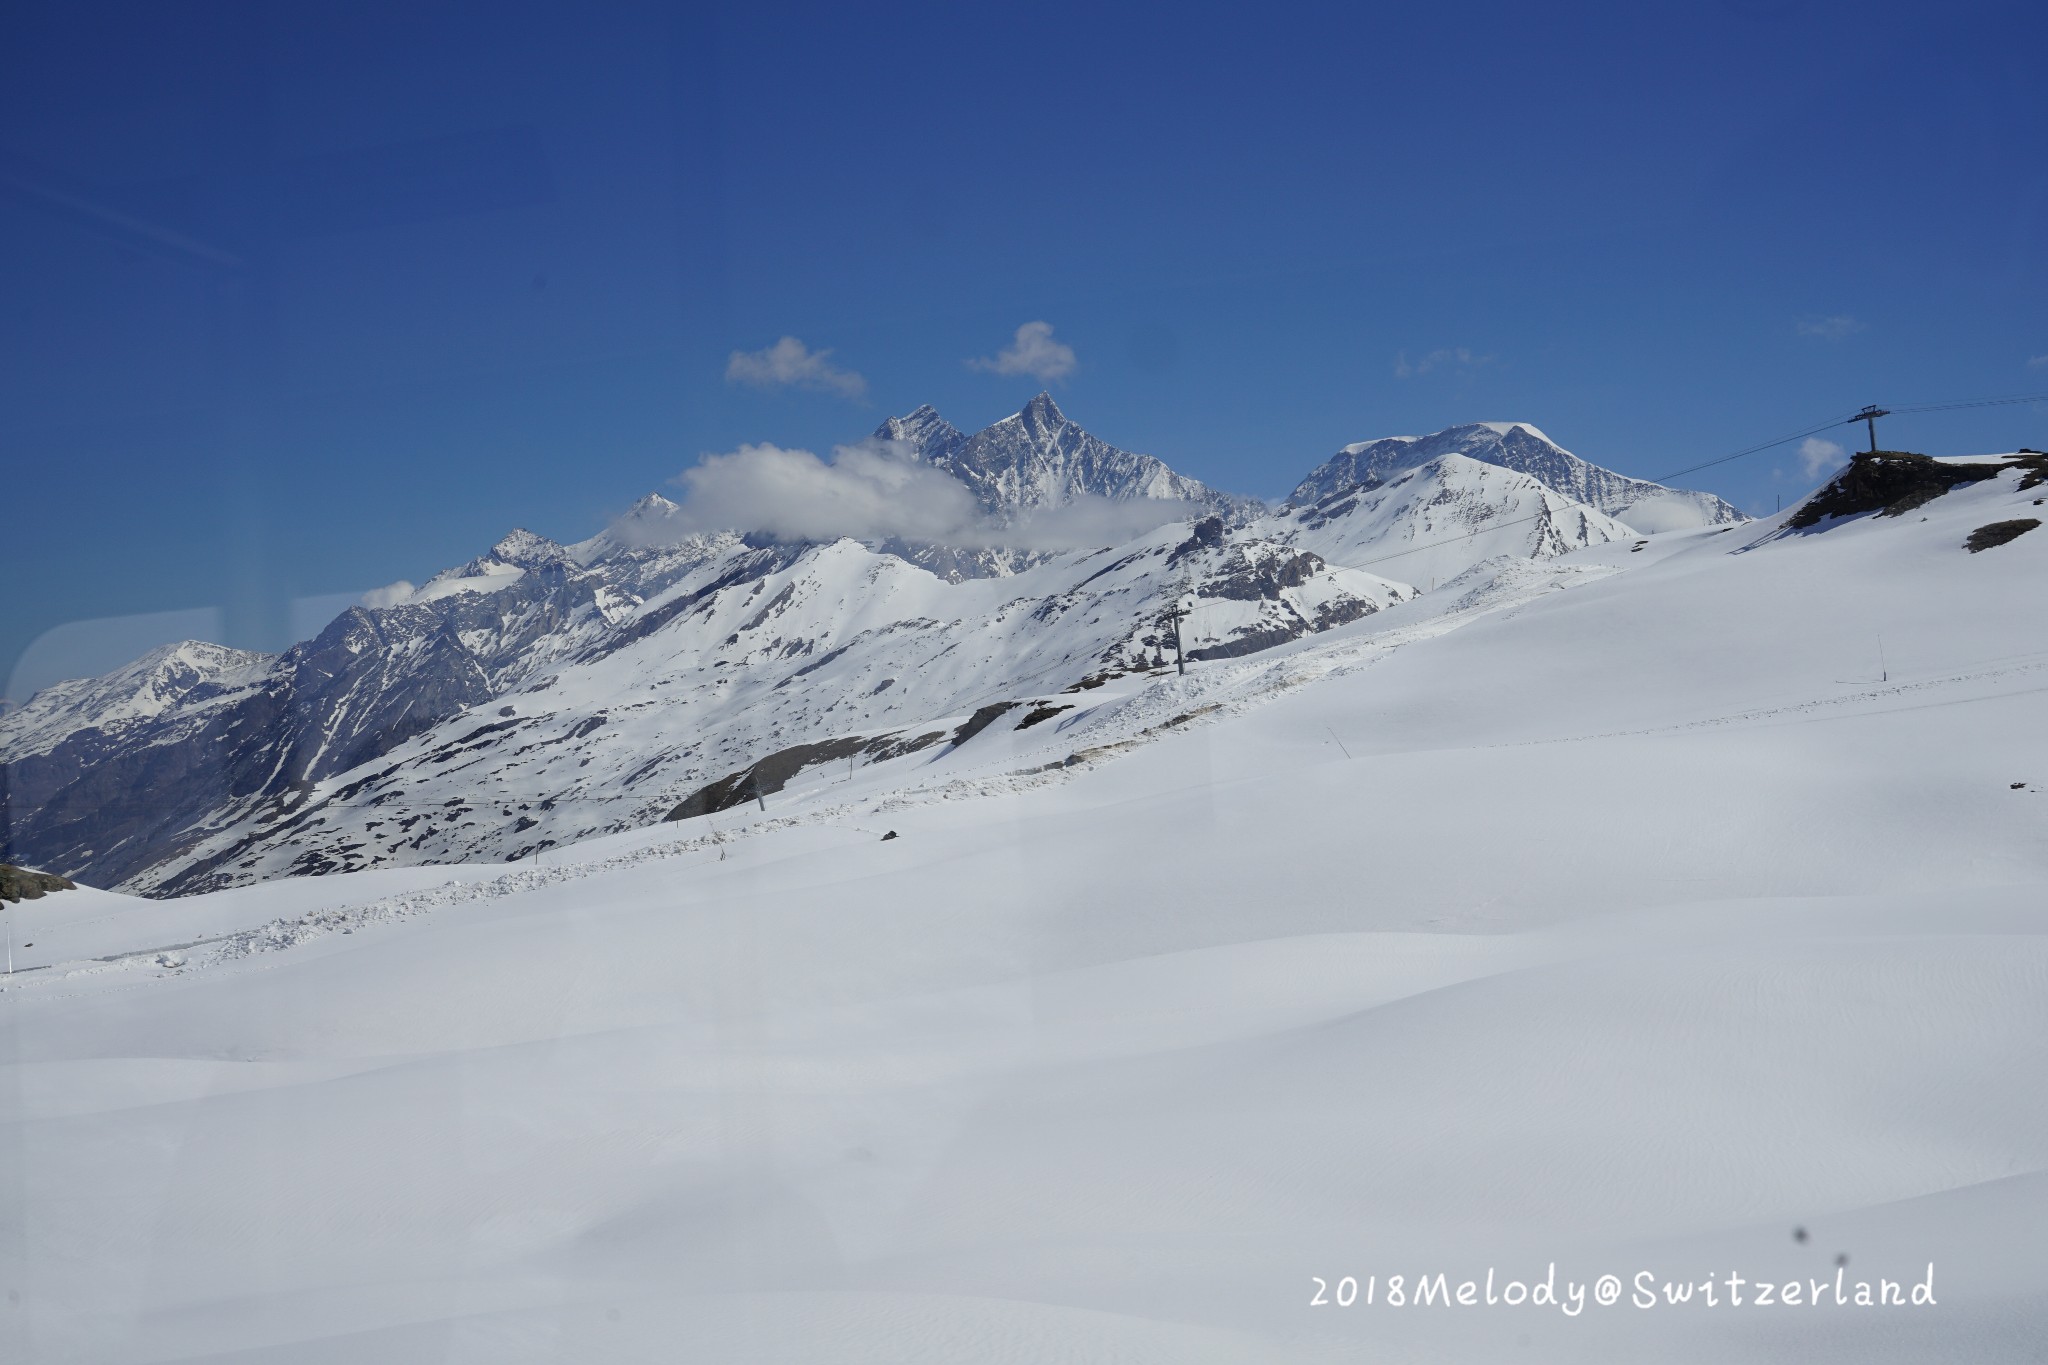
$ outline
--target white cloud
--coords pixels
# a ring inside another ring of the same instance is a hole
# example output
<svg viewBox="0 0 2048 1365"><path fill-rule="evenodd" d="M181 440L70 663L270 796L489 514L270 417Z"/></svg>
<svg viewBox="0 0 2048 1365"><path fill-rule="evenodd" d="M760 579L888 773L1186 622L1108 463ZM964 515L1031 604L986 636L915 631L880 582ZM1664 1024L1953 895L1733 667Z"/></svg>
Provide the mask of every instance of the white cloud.
<svg viewBox="0 0 2048 1365"><path fill-rule="evenodd" d="M753 443L727 454L709 454L674 480L687 491L679 510L664 522L670 537L715 530L759 532L790 542L829 541L842 537L944 544L968 548L1001 546L1036 549L1082 548L1121 543L1158 526L1198 515L1201 509L1179 501L1144 499L1121 501L1090 497L1004 525L986 516L965 483L915 459L897 442L871 441L836 448L828 461L807 450ZM637 528L643 540L654 528Z"/></svg>
<svg viewBox="0 0 2048 1365"><path fill-rule="evenodd" d="M359 599L360 605L369 608L384 608L404 603L416 590L416 585L409 581L401 579L363 593Z"/></svg>
<svg viewBox="0 0 2048 1365"><path fill-rule="evenodd" d="M2041 369L2048 369L2048 353L2031 357L2027 362L2028 368Z"/></svg>
<svg viewBox="0 0 2048 1365"><path fill-rule="evenodd" d="M919 540L945 540L978 522L979 509L966 485L943 472L916 462L887 442L838 447L829 462L806 450L763 444L744 445L730 454L709 454L676 480L688 491L678 521L688 530L728 529L763 532L785 540L829 540L844 536L867 539L897 536Z"/></svg>
<svg viewBox="0 0 2048 1365"><path fill-rule="evenodd" d="M1411 363L1405 350L1400 352L1393 372L1397 378L1407 379L1420 376L1440 368L1455 368L1461 371L1469 371L1489 364L1496 358L1491 355L1477 355L1468 347L1436 348Z"/></svg>
<svg viewBox="0 0 2048 1365"><path fill-rule="evenodd" d="M1808 437L1799 445L1798 452L1806 478L1815 479L1846 463L1846 452L1840 444L1823 438Z"/></svg>
<svg viewBox="0 0 2048 1365"><path fill-rule="evenodd" d="M1046 382L1065 378L1075 370L1077 362L1073 348L1054 340L1052 324L1042 321L1032 321L1019 326L1015 331L1013 343L999 352L994 358L973 358L966 362L969 368L1004 375L1029 375Z"/></svg>
<svg viewBox="0 0 2048 1365"><path fill-rule="evenodd" d="M1841 340L1854 333L1865 330L1866 324L1848 315L1832 315L1828 316L1810 316L1796 320L1795 329L1799 335L1818 337L1829 341Z"/></svg>
<svg viewBox="0 0 2048 1365"><path fill-rule="evenodd" d="M833 393L857 401L866 399L867 382L861 374L830 364L831 349L810 350L799 338L785 335L772 346L755 352L735 351L730 355L725 377L729 383L742 383L761 388L794 387Z"/></svg>

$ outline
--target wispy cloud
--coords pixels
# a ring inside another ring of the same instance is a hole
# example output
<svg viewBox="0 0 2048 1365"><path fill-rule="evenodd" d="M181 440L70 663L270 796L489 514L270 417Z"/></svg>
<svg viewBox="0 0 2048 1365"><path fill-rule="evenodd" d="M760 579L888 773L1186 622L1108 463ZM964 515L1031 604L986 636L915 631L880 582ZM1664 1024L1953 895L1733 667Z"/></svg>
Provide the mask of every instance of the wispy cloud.
<svg viewBox="0 0 2048 1365"><path fill-rule="evenodd" d="M1841 445L1833 441L1817 437L1808 437L1800 445L1797 452L1807 479L1815 479L1846 463L1846 452Z"/></svg>
<svg viewBox="0 0 2048 1365"><path fill-rule="evenodd" d="M733 351L726 369L726 381L762 388L791 387L833 393L857 402L866 399L867 381L858 373L830 363L831 349L810 350L799 338L785 335L770 347L757 351Z"/></svg>
<svg viewBox="0 0 2048 1365"><path fill-rule="evenodd" d="M1837 341L1866 329L1866 324L1849 315L1830 315L1826 316L1810 316L1797 319L1794 324L1797 334L1833 341Z"/></svg>
<svg viewBox="0 0 2048 1365"><path fill-rule="evenodd" d="M2029 368L2038 369L2048 369L2048 353L2031 357L2026 362Z"/></svg>
<svg viewBox="0 0 2048 1365"><path fill-rule="evenodd" d="M401 604L411 597L415 590L415 585L409 581L401 579L390 584L372 589L362 594L359 599L360 605L372 609L389 607Z"/></svg>
<svg viewBox="0 0 2048 1365"><path fill-rule="evenodd" d="M1029 375L1041 381L1048 382L1064 378L1075 370L1077 362L1074 349L1054 339L1052 324L1044 321L1030 321L1018 327L1011 345L1001 350L992 358L971 358L966 363L968 368L1003 375Z"/></svg>
<svg viewBox="0 0 2048 1365"><path fill-rule="evenodd" d="M945 472L915 460L900 443L874 440L836 448L827 460L807 450L764 444L744 445L730 453L707 455L674 480L687 492L679 509L658 528L634 527L638 544L650 535L677 539L699 531L732 530L762 533L787 542L821 542L846 537L867 541L898 540L969 547L1004 546L1035 549L1067 549L1117 544L1198 512L1192 505L1171 500L1086 498L1005 524L986 515L966 485Z"/></svg>
<svg viewBox="0 0 2048 1365"><path fill-rule="evenodd" d="M1422 376L1439 369L1453 369L1463 372L1468 372L1492 363L1495 356L1475 354L1470 348L1459 346L1432 350L1411 362L1405 349L1399 353L1393 372L1397 378L1406 379Z"/></svg>

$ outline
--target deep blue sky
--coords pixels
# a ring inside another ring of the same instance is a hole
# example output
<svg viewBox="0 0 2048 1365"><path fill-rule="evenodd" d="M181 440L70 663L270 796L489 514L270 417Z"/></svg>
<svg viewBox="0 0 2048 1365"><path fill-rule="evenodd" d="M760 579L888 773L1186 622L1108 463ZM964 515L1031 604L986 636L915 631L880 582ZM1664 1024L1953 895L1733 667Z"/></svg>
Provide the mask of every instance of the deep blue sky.
<svg viewBox="0 0 2048 1365"><path fill-rule="evenodd" d="M0 435L8 486L0 682L41 633L85 618L184 612L173 620L53 637L13 683L190 628L248 647L278 648L343 594L461 562L515 524L574 540L705 453L763 440L824 450L926 400L970 430L1018 408L1040 381L970 369L1028 321L1049 321L1078 364L1054 389L1069 414L1102 436L1226 488L1276 496L1342 442L1481 419L1528 419L1588 459L1651 476L1878 401L1890 404L2048 391L2048 10L2036 3L1893 6L1772 0L1617 6L877 6L16 4L0 13ZM1895 422L1885 443L1939 453L2048 444L2048 405ZM791 334L865 380L866 395L729 384L727 358ZM1811 484L1789 450L1696 478L1754 512Z"/></svg>

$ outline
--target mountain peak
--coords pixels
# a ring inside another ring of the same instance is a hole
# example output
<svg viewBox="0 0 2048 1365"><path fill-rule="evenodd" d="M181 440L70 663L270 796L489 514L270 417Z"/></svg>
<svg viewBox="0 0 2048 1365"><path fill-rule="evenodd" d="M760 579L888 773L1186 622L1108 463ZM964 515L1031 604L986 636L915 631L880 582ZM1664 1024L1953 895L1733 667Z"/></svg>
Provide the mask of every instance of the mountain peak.
<svg viewBox="0 0 2048 1365"><path fill-rule="evenodd" d="M1149 499L1196 504L1234 519L1252 509L1254 501L1219 492L1177 473L1155 457L1121 450L1086 431L1063 413L1050 393L1042 391L1020 410L926 459L967 484L984 511L1004 521L1092 497L1121 502Z"/></svg>
<svg viewBox="0 0 2048 1365"><path fill-rule="evenodd" d="M522 528L517 528L505 536L491 548L488 556L504 563L530 569L563 562L569 558L563 547L550 539Z"/></svg>
<svg viewBox="0 0 2048 1365"><path fill-rule="evenodd" d="M1673 489L1597 466L1570 453L1529 422L1468 422L1425 436L1392 437L1349 444L1304 479L1287 499L1288 507L1302 507L1328 500L1349 488L1375 485L1402 471L1413 469L1452 454L1527 474L1557 493L1646 532L1731 523L1744 519L1736 509L1712 494Z"/></svg>
<svg viewBox="0 0 2048 1365"><path fill-rule="evenodd" d="M1048 391L1041 390L1017 415L1030 425L1043 429L1053 429L1066 424L1067 419Z"/></svg>
<svg viewBox="0 0 2048 1365"><path fill-rule="evenodd" d="M875 430L872 439L907 446L916 459L936 463L958 448L968 438L929 404L922 404L904 417L888 417Z"/></svg>

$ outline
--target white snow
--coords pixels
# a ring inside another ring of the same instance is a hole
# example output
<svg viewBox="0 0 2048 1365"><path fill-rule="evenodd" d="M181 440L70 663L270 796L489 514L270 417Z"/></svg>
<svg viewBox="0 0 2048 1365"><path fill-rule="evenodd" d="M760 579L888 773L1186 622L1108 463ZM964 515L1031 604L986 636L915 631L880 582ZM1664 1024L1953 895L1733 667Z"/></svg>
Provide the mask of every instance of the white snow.
<svg viewBox="0 0 2048 1365"><path fill-rule="evenodd" d="M481 572L452 577L440 576L414 590L406 600L409 604L421 604L461 593L491 593L512 586L525 576L525 570L510 564L490 563Z"/></svg>
<svg viewBox="0 0 2048 1365"><path fill-rule="evenodd" d="M2013 472L1892 517L1782 534L1783 519L1472 565L1437 592L1267 653L1059 697L1060 718L793 787L777 802L553 850L537 864L402 869L269 884L163 904L79 891L13 907L18 973L0 996L0 1282L0 1359L81 1361L1885 1361L2037 1359L2048 1303L2039 1231L2048 1206L2048 648L2048 535L1965 554L1971 528L2033 511ZM1846 1282L1935 1278L1937 1306L1713 1308L1310 1307L1314 1277L1522 1278L1683 1280L1834 1280L1840 1254Z"/></svg>
<svg viewBox="0 0 2048 1365"><path fill-rule="evenodd" d="M210 698L227 698L258 682L274 656L189 640L159 647L117 670L97 678L62 681L37 691L23 706L0 717L0 749L11 762L49 750L86 723L111 732L133 722L152 718L179 706L205 705Z"/></svg>

